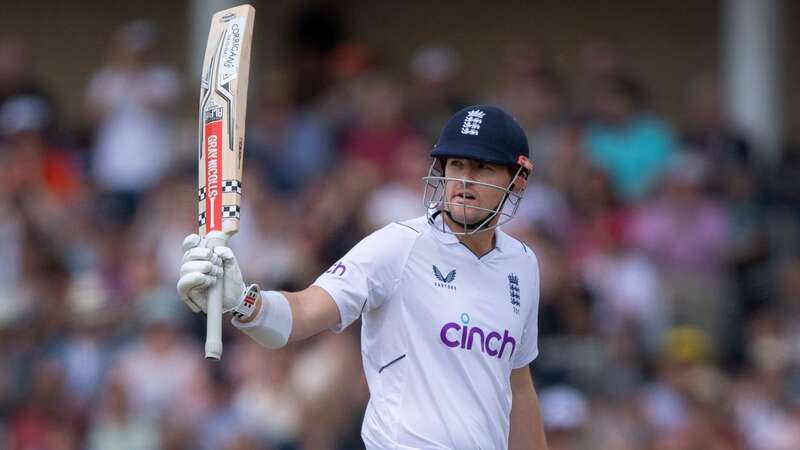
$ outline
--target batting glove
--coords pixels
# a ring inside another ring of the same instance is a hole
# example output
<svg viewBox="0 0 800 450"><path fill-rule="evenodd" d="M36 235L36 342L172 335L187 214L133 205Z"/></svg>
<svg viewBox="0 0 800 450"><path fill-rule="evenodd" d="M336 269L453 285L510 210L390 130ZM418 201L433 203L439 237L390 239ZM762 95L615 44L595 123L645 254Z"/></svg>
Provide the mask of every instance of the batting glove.
<svg viewBox="0 0 800 450"><path fill-rule="evenodd" d="M256 284L246 289L238 263L230 247L219 246L212 249L207 248L205 239L201 239L197 234L191 234L185 238L183 244L184 254L180 271L180 278L177 284L178 293L181 298L193 312L207 312L208 296L208 288L220 280L224 282L222 312L233 312L238 317L246 317L251 311L253 304L253 298L257 298L259 290Z"/></svg>

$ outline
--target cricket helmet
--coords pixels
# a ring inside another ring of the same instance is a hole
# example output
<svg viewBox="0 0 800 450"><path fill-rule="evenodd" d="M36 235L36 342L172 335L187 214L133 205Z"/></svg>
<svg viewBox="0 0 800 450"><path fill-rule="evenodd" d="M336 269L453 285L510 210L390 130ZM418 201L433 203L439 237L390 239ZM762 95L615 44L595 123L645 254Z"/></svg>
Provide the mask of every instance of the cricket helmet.
<svg viewBox="0 0 800 450"><path fill-rule="evenodd" d="M527 179L533 167L529 159L529 147L525 133L513 117L498 107L489 105L474 105L463 109L454 114L445 125L436 144L431 153L433 160L427 176L423 178L425 185L424 200L429 222L433 223L436 216L443 212L448 215L452 208L459 208L479 210L485 213L485 217L473 223L462 222L463 230L458 232L450 230L442 223L442 230L455 234L472 234L502 225L512 218L516 212L527 184ZM512 169L512 178L508 186L499 186L461 178L447 177L444 170L446 159L454 157L464 158L507 166ZM445 197L445 187L447 183L456 183L480 185L503 191L502 201L494 208L486 208L449 202ZM492 224L493 220L499 216L497 222Z"/></svg>

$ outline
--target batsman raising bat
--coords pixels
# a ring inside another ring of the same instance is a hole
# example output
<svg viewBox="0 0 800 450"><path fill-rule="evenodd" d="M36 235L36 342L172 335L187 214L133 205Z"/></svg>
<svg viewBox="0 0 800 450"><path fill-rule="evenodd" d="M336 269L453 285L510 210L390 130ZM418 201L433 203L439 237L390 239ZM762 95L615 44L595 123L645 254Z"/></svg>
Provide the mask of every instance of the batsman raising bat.
<svg viewBox="0 0 800 450"><path fill-rule="evenodd" d="M199 170L198 197L199 213L198 217L199 235L203 237L203 245L209 248L226 245L228 238L236 233L239 227L245 120L250 55L255 9L250 5L241 5L218 12L213 15L204 59L199 100ZM204 309L207 316L207 333L205 347L206 359L220 360L222 352L221 329L223 293L224 287L221 281L210 288L207 305Z"/></svg>
<svg viewBox="0 0 800 450"><path fill-rule="evenodd" d="M294 292L261 291L256 284L245 285L233 251L222 245L210 250L197 234L184 239L185 254L177 289L182 299L195 311L207 309L209 287L223 284L223 311L232 313L232 324L266 348L276 349L328 329L339 332L361 317L363 366L371 395L363 423L362 436L367 449L546 449L546 443L537 398L528 367L537 355L539 276L537 259L530 248L497 228L514 216L532 170L525 134L514 119L499 108L478 104L459 111L445 125L431 155L434 160L424 181L426 216L389 225L367 236L305 290Z"/></svg>

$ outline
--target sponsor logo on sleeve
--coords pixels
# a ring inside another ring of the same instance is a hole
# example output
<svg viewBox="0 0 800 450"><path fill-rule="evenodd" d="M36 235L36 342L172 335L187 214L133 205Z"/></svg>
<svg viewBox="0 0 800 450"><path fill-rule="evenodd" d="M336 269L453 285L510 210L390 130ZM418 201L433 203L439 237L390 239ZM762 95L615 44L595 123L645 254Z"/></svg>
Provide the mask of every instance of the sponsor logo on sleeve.
<svg viewBox="0 0 800 450"><path fill-rule="evenodd" d="M336 275L341 277L342 276L346 273L347 269L346 265L340 261L339 261L329 268L325 273L327 274Z"/></svg>

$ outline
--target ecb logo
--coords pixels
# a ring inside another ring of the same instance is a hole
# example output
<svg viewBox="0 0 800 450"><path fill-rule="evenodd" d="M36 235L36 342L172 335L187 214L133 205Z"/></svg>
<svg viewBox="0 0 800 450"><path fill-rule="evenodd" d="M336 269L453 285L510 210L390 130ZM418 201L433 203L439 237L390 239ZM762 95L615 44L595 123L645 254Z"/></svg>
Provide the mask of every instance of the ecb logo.
<svg viewBox="0 0 800 450"><path fill-rule="evenodd" d="M510 301L513 310L515 314L519 314L520 300L521 299L520 294L519 279L516 274L511 273L508 276L510 296Z"/></svg>

